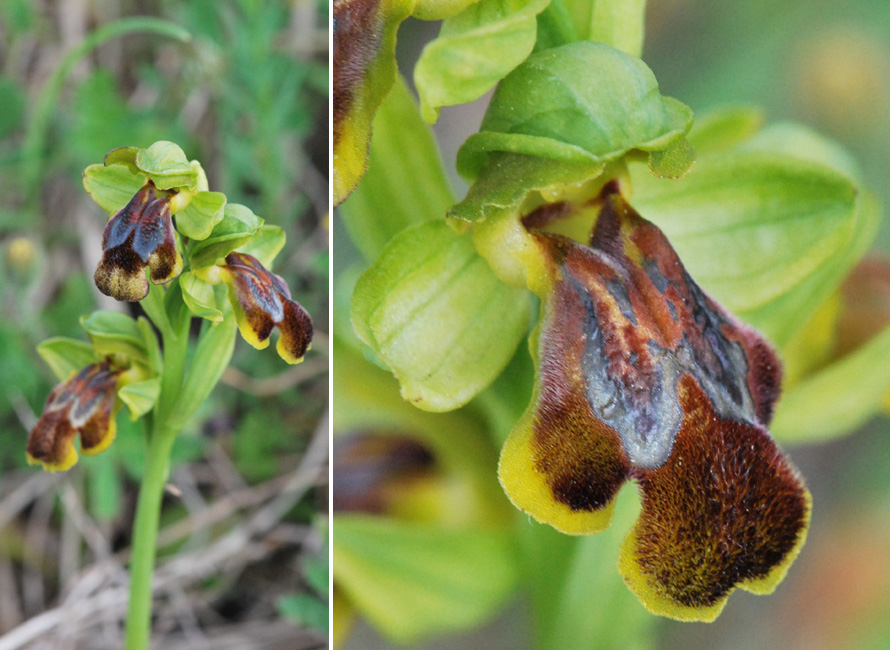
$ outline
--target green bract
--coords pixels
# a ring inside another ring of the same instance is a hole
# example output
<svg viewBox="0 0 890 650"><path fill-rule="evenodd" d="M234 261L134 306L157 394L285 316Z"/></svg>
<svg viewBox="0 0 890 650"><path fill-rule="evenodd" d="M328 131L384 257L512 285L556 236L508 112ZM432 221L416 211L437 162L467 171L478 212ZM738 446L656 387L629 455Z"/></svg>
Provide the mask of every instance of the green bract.
<svg viewBox="0 0 890 650"><path fill-rule="evenodd" d="M534 54L505 78L497 88L479 132L468 139L458 153L457 170L468 179L478 179L493 152L512 152L567 162L595 164L612 161L635 149L651 152L664 149L690 129L693 117L691 109L676 100L660 95L654 75L642 61L601 43L577 42Z"/></svg>

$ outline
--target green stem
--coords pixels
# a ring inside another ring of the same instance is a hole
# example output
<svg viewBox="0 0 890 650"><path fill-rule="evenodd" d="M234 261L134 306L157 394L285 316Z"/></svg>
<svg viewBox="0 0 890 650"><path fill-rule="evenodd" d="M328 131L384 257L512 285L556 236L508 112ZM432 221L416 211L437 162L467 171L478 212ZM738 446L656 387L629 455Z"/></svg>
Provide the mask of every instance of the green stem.
<svg viewBox="0 0 890 650"><path fill-rule="evenodd" d="M591 11L589 26L589 40L605 43L634 56L641 57L643 48L646 0L596 0Z"/></svg>
<svg viewBox="0 0 890 650"><path fill-rule="evenodd" d="M160 510L172 446L179 432L174 429L166 429L156 423L150 439L146 465L140 488L133 533L132 553L130 567L130 593L126 623L126 650L148 650L151 629L152 585Z"/></svg>
<svg viewBox="0 0 890 650"><path fill-rule="evenodd" d="M162 330L163 344L163 366L160 395L151 419L153 425L148 437L146 466L141 482L134 525L130 574L130 593L126 624L126 650L147 650L150 637L152 601L152 581L155 561L156 543L163 492L173 445L181 429L181 421L171 417L181 393L188 353L190 314L184 307L168 326ZM163 303L155 304L167 319Z"/></svg>

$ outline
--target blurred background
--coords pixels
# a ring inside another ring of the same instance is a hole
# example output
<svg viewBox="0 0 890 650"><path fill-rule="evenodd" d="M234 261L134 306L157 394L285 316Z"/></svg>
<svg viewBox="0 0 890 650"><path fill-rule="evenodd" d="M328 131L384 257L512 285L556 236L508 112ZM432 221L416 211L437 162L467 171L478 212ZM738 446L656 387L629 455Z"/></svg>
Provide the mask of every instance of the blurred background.
<svg viewBox="0 0 890 650"><path fill-rule="evenodd" d="M765 110L767 122L797 120L842 143L860 163L866 184L890 207L890 5L884 0L839 0L711 2L704 0L648 0L644 61L653 69L663 93L689 104L698 115L725 104L753 104ZM786 449L806 479L814 500L813 522L806 547L775 594L763 598L735 591L721 617L713 624L679 623L660 618L656 632L656 648L763 649L890 648L890 431L890 422L885 415L843 438L825 444L790 446ZM527 606L518 598L507 611L481 630L416 646L425 650L484 648L520 650L531 647ZM471 105L444 108L434 129L458 197L462 197L467 186L453 172L457 149L480 125L487 97ZM409 21L399 31L398 53L400 68L407 77L424 44L438 33L438 24ZM348 650L391 648L365 624L359 624L344 648ZM890 255L890 226L885 215L875 246L877 254ZM337 267L345 266L352 256L337 231Z"/></svg>
<svg viewBox="0 0 890 650"><path fill-rule="evenodd" d="M239 340L233 362L215 393L177 441L161 523L153 648L325 648L328 622L327 474L328 388L328 4L327 0L1 0L0 11L0 437L0 648L119 648L126 590L125 573L137 487L144 456L141 425L120 414L117 440L106 453L82 460L66 474L53 475L25 465L24 443L55 380L33 348L47 336L61 335L85 338L77 320L97 307L140 313L139 307L101 297L92 281L107 215L82 191L81 171L118 146L146 147L156 140L173 140L207 170L210 186L285 229L289 241L274 267L315 320L315 339L304 363L289 368L271 349L260 354ZM101 36L122 17L163 17L192 34L188 42L137 32L108 39Z"/></svg>

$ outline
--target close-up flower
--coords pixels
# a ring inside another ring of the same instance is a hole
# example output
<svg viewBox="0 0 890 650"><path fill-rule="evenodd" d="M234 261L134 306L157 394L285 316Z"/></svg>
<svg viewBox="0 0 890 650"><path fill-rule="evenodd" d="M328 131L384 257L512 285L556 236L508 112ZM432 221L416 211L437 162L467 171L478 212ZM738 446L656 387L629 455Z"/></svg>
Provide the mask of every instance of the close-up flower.
<svg viewBox="0 0 890 650"><path fill-rule="evenodd" d="M538 373L532 405L507 440L501 456L500 479L513 503L539 520L570 534L598 533L610 524L614 497L626 479L638 480L642 494L642 515L622 547L620 568L627 582L651 611L684 619L713 619L719 614L730 591L739 586L755 592L768 592L779 582L805 540L811 500L801 478L767 433L781 381L780 362L763 337L734 318L698 287L661 231L635 213L612 181L589 203L599 208L589 245L530 228L525 265L531 288L541 297L541 321L531 346L536 352ZM542 221L542 213L571 219L571 205L539 207L524 220L539 227L554 225Z"/></svg>
<svg viewBox="0 0 890 650"><path fill-rule="evenodd" d="M86 367L66 381L55 387L48 397L40 418L28 437L27 456L29 464L41 464L47 471L65 471L76 463L78 457L74 446L75 438L79 435L81 451L87 455L94 455L106 449L114 439L116 428L115 416L118 409L117 392L119 378L123 371L114 369L106 360Z"/></svg>
<svg viewBox="0 0 890 650"><path fill-rule="evenodd" d="M180 274L183 265L182 258L176 247L175 235L170 210L171 194L163 193L159 196L153 183L149 181L125 206L110 219L104 231L102 243L103 257L95 273L96 286L105 294L121 301L138 301L145 298L149 290L149 284L145 272L146 265L150 270L151 281L156 285L168 282Z"/></svg>
<svg viewBox="0 0 890 650"><path fill-rule="evenodd" d="M312 332L312 320L302 306L291 298L290 291L282 278L270 272L254 257L248 254L233 252L225 257L226 264L219 267L223 277L230 290L229 297L241 333L245 340L258 350L267 347L272 329L278 327L280 334L276 348L282 359L291 364L300 362L311 344Z"/></svg>
<svg viewBox="0 0 890 650"><path fill-rule="evenodd" d="M770 622L751 644L770 648L790 624L766 613L809 568L805 541L819 535L820 513L831 511L824 452L793 444L838 438L871 421L890 393L890 371L879 360L890 354L890 339L878 271L859 262L876 240L882 209L863 172L843 146L794 121L765 125L767 113L716 92L703 102L706 84L681 73L699 53L677 62L662 42L659 56L644 55L643 36L673 33L658 21L670 12L657 3L520 2L510 6L485 1L448 3L438 35L404 17L429 18L418 4L335 2L334 73L343 102L334 109L335 171L349 182L335 188L335 203L351 245L336 281L353 330L336 332L397 381L402 400L430 416L470 411L483 414L488 437L500 451L497 473L504 494L516 508L514 530L523 571L517 592L523 615L507 612L489 628L465 628L442 647L624 648L687 647L697 633L720 642L722 633L752 614ZM379 480L382 467L400 476L405 467L375 446L352 446ZM740 87L747 75L716 56L713 67ZM378 582L407 580L410 569L392 564ZM380 483L390 497L411 490L394 479ZM356 135L353 150L338 149L337 134ZM378 647L363 633L346 648ZM770 599L729 598L738 589ZM726 14L756 13L745 2ZM510 635L518 621L531 640ZM335 574L338 520L334 518Z"/></svg>

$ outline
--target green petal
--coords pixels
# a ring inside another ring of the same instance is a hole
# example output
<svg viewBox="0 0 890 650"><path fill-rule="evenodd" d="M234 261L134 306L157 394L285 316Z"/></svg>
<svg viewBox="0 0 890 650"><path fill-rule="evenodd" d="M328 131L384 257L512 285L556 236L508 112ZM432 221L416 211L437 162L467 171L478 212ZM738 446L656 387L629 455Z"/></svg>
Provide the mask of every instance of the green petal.
<svg viewBox="0 0 890 650"><path fill-rule="evenodd" d="M483 0L470 6L459 14L444 21L439 36L425 47L415 67L414 78L421 102L421 109L424 119L431 123L437 120L440 107L470 102L480 97L531 54L537 31L536 16L549 5L549 0Z"/></svg>
<svg viewBox="0 0 890 650"><path fill-rule="evenodd" d="M110 214L114 214L127 205L132 198L146 184L146 178L142 173L137 174L131 173L126 166L116 164L109 166L95 164L87 167L83 173L83 186L92 199L104 210Z"/></svg>
<svg viewBox="0 0 890 650"><path fill-rule="evenodd" d="M131 383L126 385L118 391L118 396L130 410L131 418L134 421L152 410L160 393L160 379L157 377L145 380Z"/></svg>
<svg viewBox="0 0 890 650"><path fill-rule="evenodd" d="M481 622L495 612L513 592L518 578L518 567L511 534L477 530L455 530L370 517L339 515L333 519L334 580L352 602L381 632L399 643L413 643L426 636L465 629Z"/></svg>
<svg viewBox="0 0 890 650"><path fill-rule="evenodd" d="M570 162L604 163L618 158L633 149L652 151L663 149L690 129L693 117L691 110L680 102L660 95L654 75L642 61L603 44L584 42L578 42L533 54L501 82L493 97L479 133L470 137L460 150L457 163L459 172L470 180L478 177L492 152L503 151L539 156Z"/></svg>
<svg viewBox="0 0 890 650"><path fill-rule="evenodd" d="M180 275L180 285L185 304L195 316L215 322L221 322L224 318L219 306L227 304L225 287L221 287L222 303L217 295L217 286L213 285L198 278L193 272L189 271Z"/></svg>
<svg viewBox="0 0 890 650"><path fill-rule="evenodd" d="M175 214L176 229L186 237L195 240L203 240L209 237L214 227L222 220L226 203L226 196L218 192L201 191L195 194L186 208Z"/></svg>
<svg viewBox="0 0 890 650"><path fill-rule="evenodd" d="M217 223L209 237L201 241L191 244L189 248L189 256L191 268L196 269L214 264L217 259L223 258L229 253L247 243L263 224L263 220L255 215L249 208L240 204L225 203L223 218Z"/></svg>
<svg viewBox="0 0 890 650"><path fill-rule="evenodd" d="M468 401L492 381L506 365L526 330L528 318L528 304L523 292L503 285L476 251L470 237L457 235L444 223L431 222L407 229L391 241L378 260L358 281L353 299L352 320L358 334L390 368L401 383L403 397L423 409L437 411L454 409Z"/></svg>

